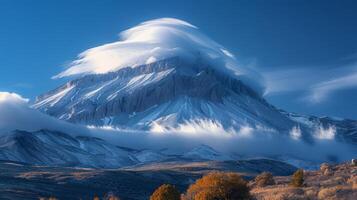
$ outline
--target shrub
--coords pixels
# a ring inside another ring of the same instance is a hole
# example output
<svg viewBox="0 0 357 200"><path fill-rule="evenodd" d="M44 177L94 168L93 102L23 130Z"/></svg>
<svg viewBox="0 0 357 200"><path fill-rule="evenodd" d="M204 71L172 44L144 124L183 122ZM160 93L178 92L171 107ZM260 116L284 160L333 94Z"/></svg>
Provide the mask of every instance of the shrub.
<svg viewBox="0 0 357 200"><path fill-rule="evenodd" d="M348 180L347 179L347 183L351 185L353 190L356 190L357 192L357 172L356 174L352 174Z"/></svg>
<svg viewBox="0 0 357 200"><path fill-rule="evenodd" d="M304 183L304 173L302 169L297 170L293 175L290 183L290 185L291 185L295 187L302 187Z"/></svg>
<svg viewBox="0 0 357 200"><path fill-rule="evenodd" d="M329 164L325 163L324 163L320 165L320 170L323 175L328 176L333 174L333 172L332 168Z"/></svg>
<svg viewBox="0 0 357 200"><path fill-rule="evenodd" d="M155 190L153 194L151 195L150 200L180 200L180 194L178 190L173 186L168 184L164 184Z"/></svg>
<svg viewBox="0 0 357 200"><path fill-rule="evenodd" d="M183 199L188 200L244 200L250 198L249 188L246 181L239 175L235 173L224 173L214 172L207 175L198 180L193 184L189 188L186 194Z"/></svg>
<svg viewBox="0 0 357 200"><path fill-rule="evenodd" d="M96 195L95 194L93 200L100 200L100 198Z"/></svg>
<svg viewBox="0 0 357 200"><path fill-rule="evenodd" d="M268 172L264 172L260 174L261 175L256 176L255 180L255 184L259 187L264 187L270 185L274 185L275 183L274 179L272 174Z"/></svg>

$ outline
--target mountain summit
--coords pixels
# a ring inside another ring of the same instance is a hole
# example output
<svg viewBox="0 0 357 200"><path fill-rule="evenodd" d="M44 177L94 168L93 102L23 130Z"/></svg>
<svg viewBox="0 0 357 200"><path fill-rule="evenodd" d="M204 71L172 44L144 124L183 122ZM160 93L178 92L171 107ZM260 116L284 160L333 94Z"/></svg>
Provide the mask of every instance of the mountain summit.
<svg viewBox="0 0 357 200"><path fill-rule="evenodd" d="M71 81L55 90L38 97L34 107L60 119L82 124L103 126L107 125L133 129L152 129L160 127L164 129L175 128L185 124L211 122L219 124L224 128L240 129L242 127L249 126L254 128L263 127L286 132L294 125L293 121L281 113L267 102L251 87L239 79L219 71L198 59L194 62L187 62L179 57L174 57L152 63L131 68L131 67L124 68L117 71L104 74L87 75L81 78Z"/></svg>
<svg viewBox="0 0 357 200"><path fill-rule="evenodd" d="M69 68L55 77L78 76L74 80L38 97L32 107L60 119L75 123L98 126L109 126L123 129L146 130L157 132L173 131L184 132L194 132L198 129L209 130L241 132L248 135L253 129L290 135L294 140L302 138L309 140L313 137L320 139L334 139L336 135L340 139L349 141L353 143L357 140L355 121L326 119L289 113L278 109L267 102L262 96L264 86L258 73L240 64L234 55L222 46L201 33L197 27L181 20L169 18L163 18L142 23L137 26L122 32L118 41L90 49L80 54L77 60L73 61Z"/></svg>
<svg viewBox="0 0 357 200"><path fill-rule="evenodd" d="M67 69L55 77L60 77L78 75L82 76L56 89L38 97L33 107L58 118L76 123L99 126L108 125L128 129L139 129L159 131L179 128L188 124L197 124L204 127L206 123L212 123L224 129L232 128L236 130L246 127L271 129L287 133L296 123L280 112L262 98L262 82L259 78L259 74L250 69L239 64L235 57L229 51L200 32L198 28L186 22L170 18L163 18L142 23L121 33L119 41L91 49L84 52Z"/></svg>

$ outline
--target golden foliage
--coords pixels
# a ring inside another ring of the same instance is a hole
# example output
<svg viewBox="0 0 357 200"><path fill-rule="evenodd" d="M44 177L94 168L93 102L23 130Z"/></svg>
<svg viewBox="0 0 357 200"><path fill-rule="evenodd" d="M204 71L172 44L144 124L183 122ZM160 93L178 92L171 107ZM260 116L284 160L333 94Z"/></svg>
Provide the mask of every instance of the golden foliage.
<svg viewBox="0 0 357 200"><path fill-rule="evenodd" d="M272 174L268 172L264 172L255 177L255 184L259 187L264 187L270 185L274 185L275 183L274 179Z"/></svg>
<svg viewBox="0 0 357 200"><path fill-rule="evenodd" d="M180 200L180 194L178 190L173 186L168 184L163 184L165 185L162 185L154 191L155 192L151 195L150 200Z"/></svg>
<svg viewBox="0 0 357 200"><path fill-rule="evenodd" d="M100 199L96 194L93 199L94 200L100 200Z"/></svg>
<svg viewBox="0 0 357 200"><path fill-rule="evenodd" d="M250 198L249 189L245 180L239 175L235 173L226 173L214 172L207 175L198 180L193 184L189 188L183 198L185 200L242 200Z"/></svg>
<svg viewBox="0 0 357 200"><path fill-rule="evenodd" d="M293 174L290 184L291 185L295 187L302 187L304 183L304 171L301 169L298 170Z"/></svg>

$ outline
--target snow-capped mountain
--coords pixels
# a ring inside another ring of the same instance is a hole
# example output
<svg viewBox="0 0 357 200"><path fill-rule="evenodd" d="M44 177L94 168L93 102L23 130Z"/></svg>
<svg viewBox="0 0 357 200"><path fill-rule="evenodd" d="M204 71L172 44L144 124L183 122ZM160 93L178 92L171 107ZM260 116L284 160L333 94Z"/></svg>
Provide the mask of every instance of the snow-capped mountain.
<svg viewBox="0 0 357 200"><path fill-rule="evenodd" d="M118 126L122 128L137 129L151 129L155 126L172 127L194 121L207 120L217 122L225 128L234 128L238 129L243 126L262 127L287 132L295 123L280 112L274 107L268 103L254 90L240 80L216 70L209 65L198 60L194 64L177 57L167 59L133 68L129 67L105 74L88 75L70 82L56 89L38 97L33 107L60 119L76 123L101 126L103 125Z"/></svg>
<svg viewBox="0 0 357 200"><path fill-rule="evenodd" d="M288 135L296 139L302 138L308 141L312 138L333 139L336 135L339 140L356 143L356 121L350 120L339 120L299 115L279 110L265 100L262 95L262 78L258 73L239 63L234 55L225 48L201 33L197 27L184 21L168 18L144 22L121 33L119 41L92 48L80 54L77 60L73 61L67 69L54 77L58 78L77 75L77 78L53 90L38 97L32 107L61 120L87 125L116 127L121 129L142 130L148 130L156 132L177 131L193 131L199 127L206 127L244 132L248 129L270 131Z"/></svg>
<svg viewBox="0 0 357 200"><path fill-rule="evenodd" d="M143 23L138 26L121 33L121 40L85 51L63 72L55 77L58 78L76 75L76 78L57 88L37 97L30 109L26 100L17 95L6 93L0 100L0 159L10 160L38 164L112 168L168 160L228 160L242 156L248 158L252 156L274 157L283 160L310 160L318 162L327 160L350 159L357 141L357 121L341 120L300 115L279 110L265 100L262 94L260 76L248 68L239 64L234 56L225 48L198 32L198 28L183 21L172 19L160 19ZM315 154L306 155L307 151ZM166 148L167 152L159 150Z"/></svg>
<svg viewBox="0 0 357 200"><path fill-rule="evenodd" d="M120 33L119 41L92 48L80 54L77 60L73 61L66 70L55 76L57 78L76 75L80 77L56 89L38 97L33 107L59 119L87 125L119 127L125 129L135 129L161 131L170 130L192 123L202 127L205 122L216 124L224 129L231 129L238 130L244 127L267 129L287 133L294 126L295 122L279 112L275 107L266 102L262 96L262 78L258 73L246 66L239 63L234 55L225 48L200 32L197 27L184 21L170 18L163 18L145 22Z"/></svg>
<svg viewBox="0 0 357 200"><path fill-rule="evenodd" d="M0 136L0 159L5 160L18 161L37 165L64 166L97 167L110 168L132 165L140 162L135 157L135 152L128 149L119 147L111 144L99 138L82 136L74 137L68 134L60 132L47 130L41 130L32 132L16 130Z"/></svg>
<svg viewBox="0 0 357 200"><path fill-rule="evenodd" d="M322 135L316 134L317 137L330 137L341 141L350 143L357 144L357 121L348 119L340 119L328 117L327 116L323 117L319 117L308 115L304 115L295 113L291 113L284 111L280 111L285 115L300 125L304 126L313 131L321 133L321 132L326 134Z"/></svg>

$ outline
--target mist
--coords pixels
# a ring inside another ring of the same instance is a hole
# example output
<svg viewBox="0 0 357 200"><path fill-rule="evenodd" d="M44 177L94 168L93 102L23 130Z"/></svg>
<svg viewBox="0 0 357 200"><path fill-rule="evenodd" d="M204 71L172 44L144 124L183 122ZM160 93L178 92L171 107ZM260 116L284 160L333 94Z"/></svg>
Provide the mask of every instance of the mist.
<svg viewBox="0 0 357 200"><path fill-rule="evenodd" d="M319 163L329 161L339 162L348 160L356 156L357 147L351 144L340 142L332 137L334 129L330 127L326 129L320 128L313 132L313 142L307 142L300 137L297 130L293 130L295 134L283 134L268 129L244 126L239 130L225 129L218 123L211 121L196 121L180 125L175 128L165 128L157 125L148 131L141 131L125 130L108 127L90 127L68 123L49 116L38 111L28 107L27 100L16 94L12 93L0 92L0 136L6 134L10 134L12 130L20 129L18 130L36 131L41 129L45 129L64 132L73 136L87 136L100 138L118 146L136 149L149 149L159 151L165 150L164 152L168 154L182 154L200 145L205 144L226 155L232 155L234 159L239 158L254 158L258 157L285 158L307 161L308 162Z"/></svg>

